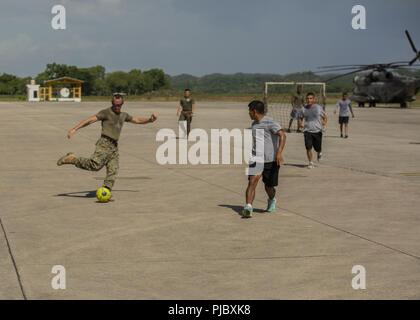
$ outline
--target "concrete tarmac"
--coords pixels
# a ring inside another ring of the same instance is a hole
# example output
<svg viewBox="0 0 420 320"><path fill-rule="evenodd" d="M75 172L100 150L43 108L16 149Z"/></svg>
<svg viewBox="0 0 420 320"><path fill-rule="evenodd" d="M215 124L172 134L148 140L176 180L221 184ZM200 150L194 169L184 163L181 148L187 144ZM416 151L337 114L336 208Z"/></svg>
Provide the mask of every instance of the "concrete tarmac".
<svg viewBox="0 0 420 320"><path fill-rule="evenodd" d="M289 132L277 191L279 207L275 214L264 213L266 201L263 185L259 185L254 206L257 211L252 219L242 219L238 214L244 204L244 193L246 186L245 165L159 165L156 161L156 150L163 142L156 142L156 134L161 127L177 130L176 104L167 102L127 102L123 109L133 115L149 116L153 112L158 114L158 122L144 126L125 123L120 141L120 174L113 191L114 202L103 204L97 202L94 193L101 184L106 171L88 172L70 166L56 167L56 160L70 150L81 156L90 156L100 132L99 122L81 130L69 141L66 137L67 130L83 119L106 107L107 103L12 103L0 102L1 127L0 240L0 299L420 299L420 109L375 108L355 109L356 118L350 122L350 138L339 138L337 117L332 114L333 106L326 107L330 120L324 139L324 160L312 170L307 169L303 135ZM198 102L192 126L209 131L213 128L244 129L250 126L246 103ZM366 271L366 290L355 290L352 286L352 267L362 265ZM56 290L51 286L54 265L65 266L66 290Z"/></svg>

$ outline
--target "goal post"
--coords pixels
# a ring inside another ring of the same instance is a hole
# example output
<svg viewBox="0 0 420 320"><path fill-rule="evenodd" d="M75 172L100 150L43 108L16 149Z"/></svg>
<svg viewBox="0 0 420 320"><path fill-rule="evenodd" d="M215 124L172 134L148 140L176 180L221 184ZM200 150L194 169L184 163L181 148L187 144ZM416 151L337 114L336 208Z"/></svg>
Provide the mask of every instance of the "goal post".
<svg viewBox="0 0 420 320"><path fill-rule="evenodd" d="M275 120L280 123L283 128L288 128L292 110L293 109L292 100L293 96L297 94L298 87L300 90L300 95L303 95L303 100L308 92L313 92L317 97L317 103L325 107L326 99L326 83L322 82L266 82L264 88L264 102L266 106L266 113ZM294 125L297 129L297 120Z"/></svg>

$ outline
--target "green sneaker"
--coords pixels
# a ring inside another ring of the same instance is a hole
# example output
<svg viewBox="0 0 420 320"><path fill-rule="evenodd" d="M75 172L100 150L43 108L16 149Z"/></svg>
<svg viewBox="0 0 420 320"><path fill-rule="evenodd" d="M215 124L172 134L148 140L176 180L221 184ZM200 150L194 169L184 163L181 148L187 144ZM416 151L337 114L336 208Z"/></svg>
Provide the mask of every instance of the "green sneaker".
<svg viewBox="0 0 420 320"><path fill-rule="evenodd" d="M266 212L271 213L272 213L276 211L276 199L268 199L268 202Z"/></svg>
<svg viewBox="0 0 420 320"><path fill-rule="evenodd" d="M253 209L251 206L246 205L243 209L241 214L243 218L250 218L252 217Z"/></svg>

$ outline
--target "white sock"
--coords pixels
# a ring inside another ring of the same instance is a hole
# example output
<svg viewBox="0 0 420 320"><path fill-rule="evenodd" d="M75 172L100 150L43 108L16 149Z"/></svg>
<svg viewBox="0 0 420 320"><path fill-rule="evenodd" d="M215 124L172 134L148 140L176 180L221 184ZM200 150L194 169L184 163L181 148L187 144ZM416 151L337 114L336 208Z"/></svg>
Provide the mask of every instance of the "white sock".
<svg viewBox="0 0 420 320"><path fill-rule="evenodd" d="M245 206L250 207L252 208L252 204L249 203Z"/></svg>

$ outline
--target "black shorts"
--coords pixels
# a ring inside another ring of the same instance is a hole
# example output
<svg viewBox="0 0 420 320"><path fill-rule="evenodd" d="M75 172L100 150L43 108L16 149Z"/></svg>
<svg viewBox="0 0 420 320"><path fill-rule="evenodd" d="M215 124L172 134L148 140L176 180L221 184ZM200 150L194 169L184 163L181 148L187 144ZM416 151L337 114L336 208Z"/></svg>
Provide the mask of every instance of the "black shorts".
<svg viewBox="0 0 420 320"><path fill-rule="evenodd" d="M313 147L317 153L318 151L318 153L322 151L322 132L313 133L309 132L304 132L304 134L305 146L307 150L311 150Z"/></svg>
<svg viewBox="0 0 420 320"><path fill-rule="evenodd" d="M340 115L339 120L339 124L348 124L349 122L349 118L348 116L344 117L341 117Z"/></svg>
<svg viewBox="0 0 420 320"><path fill-rule="evenodd" d="M280 166L276 164L278 163L276 162L271 162L267 163L264 163L264 169L262 173L263 182L266 186L270 187L274 187L278 185L278 178ZM251 166L249 167L254 167L257 165L254 163L249 165ZM248 180L250 176L249 175Z"/></svg>

